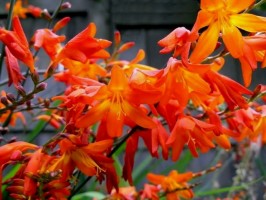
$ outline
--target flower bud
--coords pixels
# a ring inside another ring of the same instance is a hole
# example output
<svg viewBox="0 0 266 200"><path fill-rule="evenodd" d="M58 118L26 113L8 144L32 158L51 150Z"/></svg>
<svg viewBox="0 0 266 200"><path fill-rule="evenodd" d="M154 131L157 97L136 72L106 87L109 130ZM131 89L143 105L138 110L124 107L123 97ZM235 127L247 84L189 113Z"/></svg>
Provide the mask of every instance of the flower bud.
<svg viewBox="0 0 266 200"><path fill-rule="evenodd" d="M26 92L23 86L19 85L15 88L17 89L19 94L23 97L27 96L26 95Z"/></svg>
<svg viewBox="0 0 266 200"><path fill-rule="evenodd" d="M47 20L50 21L52 18L50 14L47 9L44 9L41 14L42 17Z"/></svg>
<svg viewBox="0 0 266 200"><path fill-rule="evenodd" d="M121 46L118 50L118 51L116 52L121 53L133 47L135 44L134 42L128 42L122 45Z"/></svg>
<svg viewBox="0 0 266 200"><path fill-rule="evenodd" d="M61 29L67 25L71 18L70 17L66 17L62 19L55 24L52 31L55 32L56 32Z"/></svg>
<svg viewBox="0 0 266 200"><path fill-rule="evenodd" d="M121 35L119 31L115 31L114 36L114 41L116 46L118 46L120 44L121 40Z"/></svg>
<svg viewBox="0 0 266 200"><path fill-rule="evenodd" d="M31 101L26 101L26 105L28 110L31 110L32 106L31 105Z"/></svg>
<svg viewBox="0 0 266 200"><path fill-rule="evenodd" d="M46 89L47 85L47 83L43 82L39 84L38 84L35 89L36 94L38 92L40 92Z"/></svg>
<svg viewBox="0 0 266 200"><path fill-rule="evenodd" d="M39 81L39 76L38 72L35 71L35 72L31 74L32 82L33 80L34 84L37 84Z"/></svg>
<svg viewBox="0 0 266 200"><path fill-rule="evenodd" d="M0 99L1 103L5 105L6 106L8 106L9 102L8 104L8 100L6 96L2 96Z"/></svg>
<svg viewBox="0 0 266 200"><path fill-rule="evenodd" d="M9 94L8 92L6 96L8 100L12 102L16 101L16 99L14 95L10 93Z"/></svg>
<svg viewBox="0 0 266 200"><path fill-rule="evenodd" d="M60 10L70 9L72 6L70 2L66 2L62 3L62 4L60 8Z"/></svg>

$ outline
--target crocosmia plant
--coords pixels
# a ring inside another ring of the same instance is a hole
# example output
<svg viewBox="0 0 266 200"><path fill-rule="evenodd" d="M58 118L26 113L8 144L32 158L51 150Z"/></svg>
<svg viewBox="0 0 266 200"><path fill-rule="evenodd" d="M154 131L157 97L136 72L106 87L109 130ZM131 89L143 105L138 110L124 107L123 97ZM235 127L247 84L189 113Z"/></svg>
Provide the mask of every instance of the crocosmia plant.
<svg viewBox="0 0 266 200"><path fill-rule="evenodd" d="M124 42L119 31L114 32L114 39L97 38L97 26L92 22L88 24L72 38L67 39L61 32L72 18L56 16L60 11L71 8L71 3L62 1L52 14L46 9L31 5L25 0L11 0L6 6L7 18L0 28L0 39L2 50L0 57L0 66L5 78L1 80L0 123L1 142L0 151L0 200L10 199L25 200L103 199L118 200L154 200L165 199L169 200L196 199L257 199L256 192L265 197L265 162L255 155L254 146L258 155L266 143L266 86L262 83L252 88L252 73L259 68L266 68L266 17L255 15L253 11L264 4L266 0L200 0L200 8L192 28L178 27L158 41L161 54L166 54L170 57L164 67L144 65L145 51L141 49L128 60L121 59L121 55L125 52L129 53L135 42ZM219 72L229 61L238 60L243 81L239 82ZM189 166L195 159L215 150L219 153L207 164L205 169L191 170ZM38 20L47 20L47 26L36 30L32 33L26 33L21 21L28 17ZM29 118L39 123L27 132L27 138L9 137L14 127L21 123L26 128L31 126ZM218 175L225 171L230 158L234 164L234 172L231 176L230 185L219 185ZM42 97L43 91L49 92L49 80L62 83L65 91L48 97ZM41 143L35 141L35 137L42 137L44 126L49 126L53 133ZM44 52L49 60L45 70L40 70L37 63L43 62L39 51ZM258 177L248 175L257 168ZM260 184L260 189L255 190L256 184ZM154 170L158 165L163 166ZM26 84L31 86L29 90Z"/></svg>

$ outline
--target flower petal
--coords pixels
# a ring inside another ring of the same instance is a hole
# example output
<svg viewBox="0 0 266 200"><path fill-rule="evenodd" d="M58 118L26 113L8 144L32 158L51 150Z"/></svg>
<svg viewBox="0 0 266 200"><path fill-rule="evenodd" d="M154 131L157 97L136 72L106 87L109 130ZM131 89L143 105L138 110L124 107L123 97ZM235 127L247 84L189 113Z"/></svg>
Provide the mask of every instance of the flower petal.
<svg viewBox="0 0 266 200"><path fill-rule="evenodd" d="M76 126L79 128L84 128L88 127L101 120L104 116L111 104L112 103L108 100L104 101L91 108L88 112L88 113L81 117L76 121Z"/></svg>
<svg viewBox="0 0 266 200"><path fill-rule="evenodd" d="M218 22L214 22L216 23L211 24L206 31L203 32L199 38L198 42L190 57L190 61L193 63L199 63L213 52L216 46L218 40L220 29Z"/></svg>
<svg viewBox="0 0 266 200"><path fill-rule="evenodd" d="M149 128L151 129L156 127L156 125L154 121L149 117L144 114L141 110L127 102L128 101L123 101L122 104L122 108L126 115L127 116L137 124L142 127L145 128Z"/></svg>
<svg viewBox="0 0 266 200"><path fill-rule="evenodd" d="M229 10L233 12L234 13L239 13L239 12L244 10L252 5L255 1L256 0L240 0L242 1L236 0L231 0L226 2L227 10Z"/></svg>
<svg viewBox="0 0 266 200"><path fill-rule="evenodd" d="M230 23L231 23L239 28L249 32L262 32L266 31L266 18L247 13L244 13L242 14L231 15L230 18Z"/></svg>
<svg viewBox="0 0 266 200"><path fill-rule="evenodd" d="M223 23L222 26L222 33L223 33L222 37L226 47L234 58L238 58L242 56L243 54L243 44L244 46L242 35L240 31L234 26L230 24Z"/></svg>

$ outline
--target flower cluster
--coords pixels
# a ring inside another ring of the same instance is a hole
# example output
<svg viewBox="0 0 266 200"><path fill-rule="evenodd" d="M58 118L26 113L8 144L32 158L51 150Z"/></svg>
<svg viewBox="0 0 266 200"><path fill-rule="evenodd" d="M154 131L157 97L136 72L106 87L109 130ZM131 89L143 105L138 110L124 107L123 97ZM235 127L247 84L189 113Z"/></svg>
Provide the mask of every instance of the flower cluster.
<svg viewBox="0 0 266 200"><path fill-rule="evenodd" d="M134 157L139 148L139 139L142 139L151 156L158 158L161 152L163 158L178 161L184 148L188 148L193 157L198 157L200 153L205 153L218 146L230 151L232 140L239 142L244 140L266 142L265 125L266 121L265 92L265 86L259 84L253 91L248 88L252 80L252 71L257 68L257 63L261 63L261 67L266 67L266 18L247 13L254 6L255 0L238 1L234 0L201 0L200 10L192 30L181 27L177 28L157 43L162 49L160 53L172 53L165 67L160 69L140 63L145 57L145 50L140 50L131 61L119 59L119 55L133 47L133 42L122 43L120 32L115 32L112 53L106 50L113 45L111 41L96 38L96 25L92 23L70 40L66 42L66 36L56 33L69 23L69 17L59 20L54 26L36 30L31 39L27 39L19 18L25 18L27 13L47 19L45 12L38 8L29 6L22 8L22 1L18 0L15 5L12 22L12 30L0 27L0 40L5 47L5 64L8 74L8 86L14 86L17 96L2 91L0 107L0 120L3 130L10 125L15 125L17 118L25 122L22 111L30 111L34 109L45 110L34 119L47 121L58 132L41 146L21 141L10 141L0 147L0 184L6 186L9 196L15 199L66 199L75 193L79 175L84 174L90 179L94 176L99 183L105 182L110 199L159 199L162 195L169 199L189 199L193 197L192 185L186 183L200 174L189 172L181 174L174 170L167 176L148 173L147 178L150 184L144 184L144 189L138 192L133 188L119 188L119 175L115 167L114 153L125 143L124 163L121 176L132 185L134 185L132 174L134 167ZM230 55L241 62L244 85L218 72L226 62L224 57ZM46 89L46 80L52 78L65 84L66 88L63 94L46 99L39 99L35 105L31 104L36 94ZM42 48L51 60L42 79L35 64L37 53ZM7 165L18 166L18 170L7 180L2 179ZM24 84L26 79L32 82L33 87L32 91L25 91ZM63 71L57 72L58 65L65 67ZM21 73L21 68L29 70L26 75ZM70 5L65 3L60 9ZM246 31L242 36L240 29ZM50 22L54 18L48 16ZM59 102L55 108L51 106Z"/></svg>

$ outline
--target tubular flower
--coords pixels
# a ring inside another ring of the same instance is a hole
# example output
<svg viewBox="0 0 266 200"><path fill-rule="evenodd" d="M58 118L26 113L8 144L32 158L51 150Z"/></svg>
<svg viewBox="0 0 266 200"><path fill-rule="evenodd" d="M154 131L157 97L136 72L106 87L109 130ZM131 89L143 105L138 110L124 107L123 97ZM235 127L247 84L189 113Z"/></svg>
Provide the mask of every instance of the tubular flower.
<svg viewBox="0 0 266 200"><path fill-rule="evenodd" d="M74 169L77 168L87 176L92 176L96 175L101 180L104 173L107 177L107 187L109 192L113 187L117 188L117 177L114 169L113 168L113 159L109 158L104 155L110 148L114 142L111 140L105 140L88 144L87 142L83 142L81 138L77 136L73 135L68 135L69 139L64 139L59 142L60 150L61 155L58 158L49 169L51 171L62 170L62 175L61 180L65 181L70 178L70 176Z"/></svg>
<svg viewBox="0 0 266 200"><path fill-rule="evenodd" d="M150 153L152 157L159 157L158 153L159 145L160 147L161 145L163 158L166 160L168 159L168 149L166 145L166 142L168 138L168 134L164 127L163 126L160 121L154 118L154 122L155 122L157 127L152 129L145 130L141 130L137 131L128 139L126 143L125 158L125 163L123 169L123 175L124 179L129 181L130 184L133 184L132 173L134 165L134 158L138 148L138 142L140 137L142 138Z"/></svg>
<svg viewBox="0 0 266 200"><path fill-rule="evenodd" d="M19 20L19 18L15 16L13 19L13 31L5 30L4 28L0 28L0 41L2 41L8 48L13 55L14 56L19 60L26 64L29 68L32 73L35 71L34 64L34 60L29 48L28 42Z"/></svg>
<svg viewBox="0 0 266 200"><path fill-rule="evenodd" d="M120 186L119 191L117 191L113 190L108 198L108 199L113 200L131 200L136 199L137 195L138 195L135 187L131 186L128 187L121 187Z"/></svg>
<svg viewBox="0 0 266 200"><path fill-rule="evenodd" d="M15 87L19 87L18 86L25 78L21 73L17 59L12 55L8 48L9 47L5 47L6 57L6 64L9 80L8 86L9 84L9 86L13 83Z"/></svg>
<svg viewBox="0 0 266 200"><path fill-rule="evenodd" d="M100 99L100 102L91 108L89 110L84 116L77 120L76 126L80 128L84 128L88 127L101 120L106 116L106 118L108 129L108 134L112 137L118 137L122 134L122 130L124 123L125 118L128 117L138 125L145 128L152 128L156 126L152 119L147 116L139 107L139 105L135 105L135 103L128 99L133 94L130 94L131 90L128 81L128 79L122 69L117 66L113 66L111 73L111 79L108 85L109 86L103 85L98 93L94 94L94 98Z"/></svg>
<svg viewBox="0 0 266 200"><path fill-rule="evenodd" d="M141 194L140 199L143 200L148 199L155 200L159 200L159 197L158 192L160 191L160 187L154 185L148 184L144 184L144 188L143 189L140 193Z"/></svg>
<svg viewBox="0 0 266 200"><path fill-rule="evenodd" d="M21 141L17 142L15 142L4 145L0 147L0 186L2 186L2 171L7 163L13 160L12 157L16 157L15 155L20 152L21 153L23 153L28 150L36 150L38 147L36 145ZM0 200L2 199L2 193L0 190ZM19 157L21 157L20 155Z"/></svg>
<svg viewBox="0 0 266 200"><path fill-rule="evenodd" d="M65 59L62 63L67 70L58 74L54 75L58 77L60 76L64 76L65 73L69 73L75 76L97 80L99 76L100 77L104 77L107 75L107 71L101 66L95 62L98 60L88 59L86 63L83 63L81 62L68 59Z"/></svg>
<svg viewBox="0 0 266 200"><path fill-rule="evenodd" d="M145 51L142 49L140 49L135 57L130 61L125 60L111 61L108 64L108 66L119 65L124 70L127 75L127 76L131 76L132 72L136 69L145 70L157 70L156 68L142 64L138 63L141 62L145 57Z"/></svg>
<svg viewBox="0 0 266 200"><path fill-rule="evenodd" d="M198 157L197 149L199 147L202 152L207 152L210 148L214 148L215 146L213 142L212 141L213 130L215 129L215 125L210 124L196 119L190 116L179 116L175 125L168 139L166 144L170 147L172 147L172 160L178 160L179 157L182 151L185 144L187 144L190 151L194 157Z"/></svg>
<svg viewBox="0 0 266 200"><path fill-rule="evenodd" d="M193 28L191 32L196 32L200 29L204 27L208 26L207 30L203 32L199 38L196 46L190 57L191 63L199 63L205 58L212 53L216 46L220 31L222 34L222 38L224 42L226 47L233 57L236 58L243 56L244 52L243 53L244 44L241 32L238 28L239 28L248 32L261 32L266 31L266 18L246 13L240 13L252 5L256 0L246 0L240 2L236 0L226 0L222 1L218 0L201 0L201 9L198 14L197 19Z"/></svg>
<svg viewBox="0 0 266 200"><path fill-rule="evenodd" d="M17 0L14 6L12 14L14 15L12 16L17 16L24 19L28 16L25 15L29 12L28 8L23 6L22 0ZM10 8L10 3L7 3L6 6L6 10L9 10Z"/></svg>
<svg viewBox="0 0 266 200"><path fill-rule="evenodd" d="M205 98L205 96L211 92L211 89L209 85L199 74L189 71L182 63L182 62L174 58L170 58L165 69L166 79L165 84L165 88L162 99L161 98L160 104L167 104L171 99L178 100L179 103L181 107L185 108L192 92L196 91L198 95L198 98Z"/></svg>
<svg viewBox="0 0 266 200"><path fill-rule="evenodd" d="M248 107L248 103L244 98L242 95L246 94L247 95L252 95L252 92L240 84L229 78L218 73L214 71L211 70L206 73L204 77L207 82L209 82L210 85L213 91L217 91L222 95L230 110L234 110L237 105L241 108L246 108Z"/></svg>
<svg viewBox="0 0 266 200"><path fill-rule="evenodd" d="M72 60L78 61L83 63L87 63L88 59L95 58L107 58L110 56L108 52L104 49L110 46L111 42L107 40L94 38L94 37L96 33L96 27L94 23L90 23L86 29L85 29L69 41L62 49L58 54L52 63L47 72L48 73L56 67L58 63L62 62L65 58Z"/></svg>
<svg viewBox="0 0 266 200"><path fill-rule="evenodd" d="M174 30L164 38L159 41L158 44L159 46L163 47L163 49L159 51L163 54L173 52L174 50L173 57L176 57L180 55L184 50L185 46L191 42L190 35L190 31L188 30L184 27L179 27Z"/></svg>
<svg viewBox="0 0 266 200"><path fill-rule="evenodd" d="M65 36L59 36L57 35L49 29L38 29L35 33L33 38L32 40L34 43L34 47L37 51L38 50L42 47L47 54L48 54L52 61L53 60L54 60L56 56L61 49L61 47L60 43L64 41L65 40Z"/></svg>
<svg viewBox="0 0 266 200"><path fill-rule="evenodd" d="M193 198L193 191L190 189L183 189L188 187L188 186L187 182L193 178L193 173L191 172L180 174L175 170L173 170L166 176L154 174L151 173L147 174L147 179L153 184L160 186L166 195L166 199L169 200L179 200L184 198L185 199L189 199Z"/></svg>
<svg viewBox="0 0 266 200"><path fill-rule="evenodd" d="M266 67L266 34L258 34L251 36L247 36L243 38L244 44L243 50L244 52L243 56L239 57L239 58L241 65L244 83L244 84L247 88L250 85L252 77L252 71L256 69L257 67L257 62L262 62L261 67Z"/></svg>

